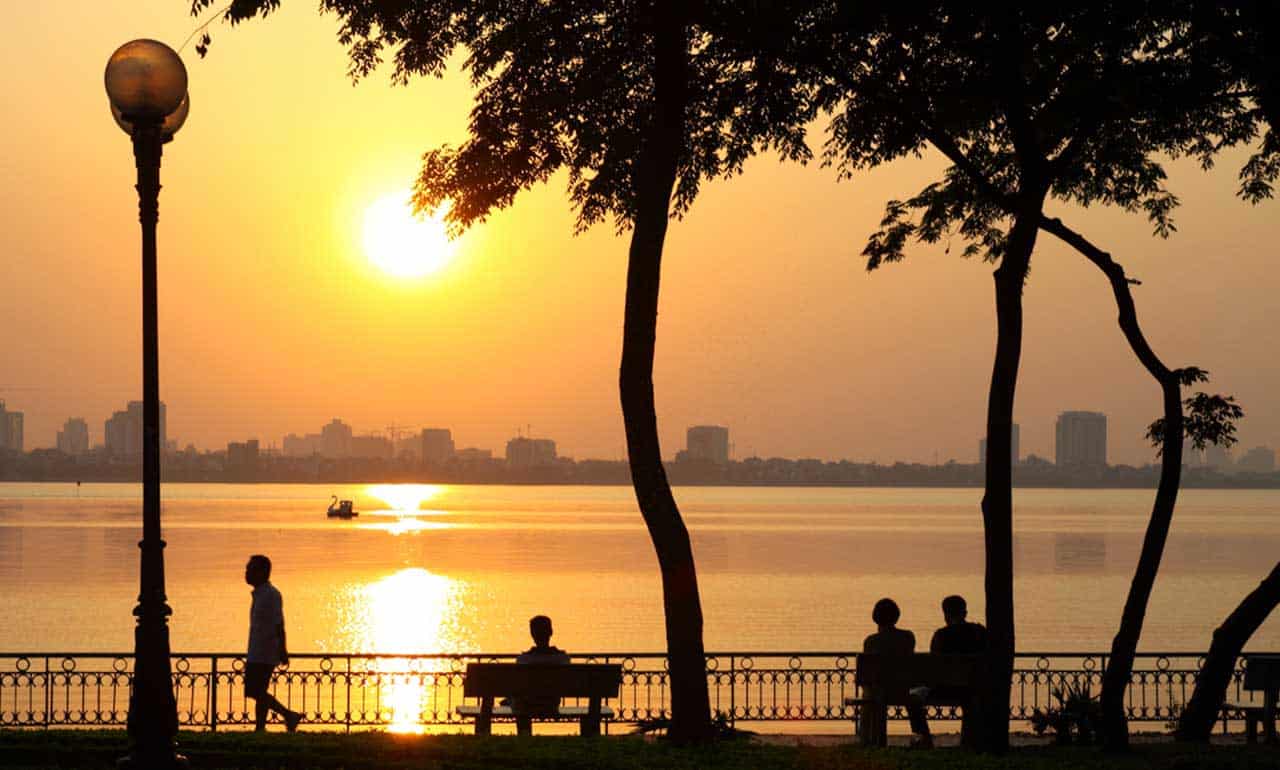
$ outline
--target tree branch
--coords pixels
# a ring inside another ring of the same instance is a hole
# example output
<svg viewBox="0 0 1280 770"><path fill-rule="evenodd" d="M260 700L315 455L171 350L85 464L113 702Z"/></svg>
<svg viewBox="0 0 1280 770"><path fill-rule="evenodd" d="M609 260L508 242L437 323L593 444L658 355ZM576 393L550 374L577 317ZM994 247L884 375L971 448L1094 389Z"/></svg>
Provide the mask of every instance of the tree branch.
<svg viewBox="0 0 1280 770"><path fill-rule="evenodd" d="M1135 305L1130 288L1132 281L1126 277L1123 267L1112 259L1111 255L1096 246L1081 234L1068 227L1059 219L1041 215L1040 228L1052 234L1082 254L1099 268L1108 278L1111 284L1119 312L1119 324L1133 351L1145 368L1164 386L1171 380L1177 381L1177 373L1166 366L1153 351L1139 327Z"/></svg>

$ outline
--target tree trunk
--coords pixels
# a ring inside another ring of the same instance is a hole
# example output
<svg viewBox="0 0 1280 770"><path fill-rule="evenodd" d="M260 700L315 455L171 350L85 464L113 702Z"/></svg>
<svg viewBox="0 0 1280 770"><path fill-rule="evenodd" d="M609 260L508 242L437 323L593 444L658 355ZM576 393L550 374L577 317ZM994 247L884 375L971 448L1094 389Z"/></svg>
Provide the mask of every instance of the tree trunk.
<svg viewBox="0 0 1280 770"><path fill-rule="evenodd" d="M1118 323L1136 356L1161 388L1165 426L1161 450L1162 458L1160 480L1137 566L1104 672L1101 701L1103 743L1108 750L1121 751L1128 748L1127 718L1124 702L1149 601L1165 547L1180 485L1184 425L1179 374L1165 366L1151 349L1140 328L1128 279L1122 267L1107 254L1055 219L1044 219L1042 226L1082 253L1106 275L1112 287L1118 311Z"/></svg>
<svg viewBox="0 0 1280 770"><path fill-rule="evenodd" d="M1245 645L1280 602L1280 562L1260 585L1245 598L1214 632L1210 650L1197 679L1195 689L1182 714L1175 734L1178 740L1207 742L1222 707L1236 663Z"/></svg>
<svg viewBox="0 0 1280 770"><path fill-rule="evenodd" d="M690 539L666 477L659 445L652 374L655 348L662 252L669 216L670 198L675 181L683 139L687 45L683 25L671 0L660 0L654 4L655 40L655 115L636 167L637 205L629 255L623 341L619 385L632 479L637 501L655 549L661 571L671 697L670 738L679 741L697 741L711 735L710 708L706 676L699 591Z"/></svg>
<svg viewBox="0 0 1280 770"><path fill-rule="evenodd" d="M1009 707L1015 645L1013 584L1011 442L1014 400L1021 350L1023 317L1022 293L1038 230L1037 223L1042 196L1029 205L1027 214L1017 216L1010 232L1007 250L994 274L996 293L997 339L987 414L987 455L985 459L985 489L982 504L985 544L985 589L989 650L986 685L981 699L982 726L978 749L999 753L1008 749Z"/></svg>

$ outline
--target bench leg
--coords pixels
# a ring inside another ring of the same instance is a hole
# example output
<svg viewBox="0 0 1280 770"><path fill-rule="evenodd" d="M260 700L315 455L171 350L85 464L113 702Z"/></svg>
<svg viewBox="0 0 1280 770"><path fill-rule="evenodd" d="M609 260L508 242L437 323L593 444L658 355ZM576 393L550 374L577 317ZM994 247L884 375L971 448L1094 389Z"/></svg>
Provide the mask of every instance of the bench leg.
<svg viewBox="0 0 1280 770"><path fill-rule="evenodd" d="M580 735L585 736L600 736L601 710L601 700L598 698L592 698L588 705L588 714L580 720Z"/></svg>
<svg viewBox="0 0 1280 770"><path fill-rule="evenodd" d="M1257 717L1251 712L1246 710L1245 721L1246 742L1249 744L1255 744L1257 741Z"/></svg>
<svg viewBox="0 0 1280 770"><path fill-rule="evenodd" d="M475 725L475 735L490 735L492 718L493 700L490 696L481 699L481 709L480 713L477 717Z"/></svg>
<svg viewBox="0 0 1280 770"><path fill-rule="evenodd" d="M522 736L532 736L532 718L528 716L517 716L516 719L517 731L517 735Z"/></svg>

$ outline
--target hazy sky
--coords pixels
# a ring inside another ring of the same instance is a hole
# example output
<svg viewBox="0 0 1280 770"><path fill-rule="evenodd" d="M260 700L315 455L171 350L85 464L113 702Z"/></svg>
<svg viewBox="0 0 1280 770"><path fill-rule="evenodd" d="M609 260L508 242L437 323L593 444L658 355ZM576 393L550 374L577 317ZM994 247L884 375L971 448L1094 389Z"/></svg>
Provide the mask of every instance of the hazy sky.
<svg viewBox="0 0 1280 770"><path fill-rule="evenodd" d="M463 139L471 92L462 76L392 87L384 72L352 87L334 16L318 16L315 2L289 0L272 19L231 29L217 24L208 59L185 50L193 106L188 124L165 151L160 229L161 386L171 437L207 448L254 436L270 444L339 416L363 433L393 424L450 427L459 445L500 448L520 425L557 440L562 455L621 458L624 442L616 389L627 241L603 226L575 239L561 176L464 238L448 268L422 280L395 279L370 264L361 246L361 222L370 203L412 183L422 151ZM665 455L675 454L690 423L728 424L736 455L974 461L982 430L995 334L991 267L937 247L913 249L907 262L868 275L858 253L887 199L912 194L943 166L936 155L837 184L831 171L758 158L738 180L709 185L687 219L671 227L666 253L656 369L657 401ZM84 416L96 444L108 414L140 396L139 240L130 142L111 121L101 78L106 58L121 42L151 36L177 47L194 27L185 0L63 1L9 4L0 38L0 88L6 107L0 154L0 397L26 414L27 448L49 446L67 416ZM1278 203L1253 208L1233 198L1239 155L1205 175L1189 163L1171 166L1171 186L1184 202L1172 240L1153 239L1144 218L1115 212L1051 208L1112 252L1144 283L1135 289L1142 321L1155 349L1171 366L1198 364L1215 375L1211 388L1236 394L1249 415L1241 426L1242 447L1280 443L1280 370L1274 343ZM1025 349L1016 410L1024 452L1052 457L1054 416L1067 408L1108 413L1112 461L1146 462L1143 429L1159 410L1159 391L1122 342L1106 281L1086 261L1042 234L1027 289Z"/></svg>

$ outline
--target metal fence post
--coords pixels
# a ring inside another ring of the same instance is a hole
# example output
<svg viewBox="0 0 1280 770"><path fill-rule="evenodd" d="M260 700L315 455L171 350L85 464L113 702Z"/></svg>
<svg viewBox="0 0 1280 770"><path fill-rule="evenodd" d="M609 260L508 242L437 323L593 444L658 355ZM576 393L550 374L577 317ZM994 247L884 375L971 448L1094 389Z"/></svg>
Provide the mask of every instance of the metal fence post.
<svg viewBox="0 0 1280 770"><path fill-rule="evenodd" d="M736 726L736 655L730 655L730 677L729 681L730 691L730 706L728 723L731 727Z"/></svg>
<svg viewBox="0 0 1280 770"><path fill-rule="evenodd" d="M209 696L209 709L210 727L211 731L216 732L217 726L217 688L218 672L217 655L211 657L210 675Z"/></svg>
<svg viewBox="0 0 1280 770"><path fill-rule="evenodd" d="M351 658L349 654L346 658L346 691L345 716L346 732L350 734L351 726Z"/></svg>
<svg viewBox="0 0 1280 770"><path fill-rule="evenodd" d="M44 659L45 705L44 706L43 724L44 728L49 729L52 717L53 699L53 682L49 664L49 658L47 655Z"/></svg>

